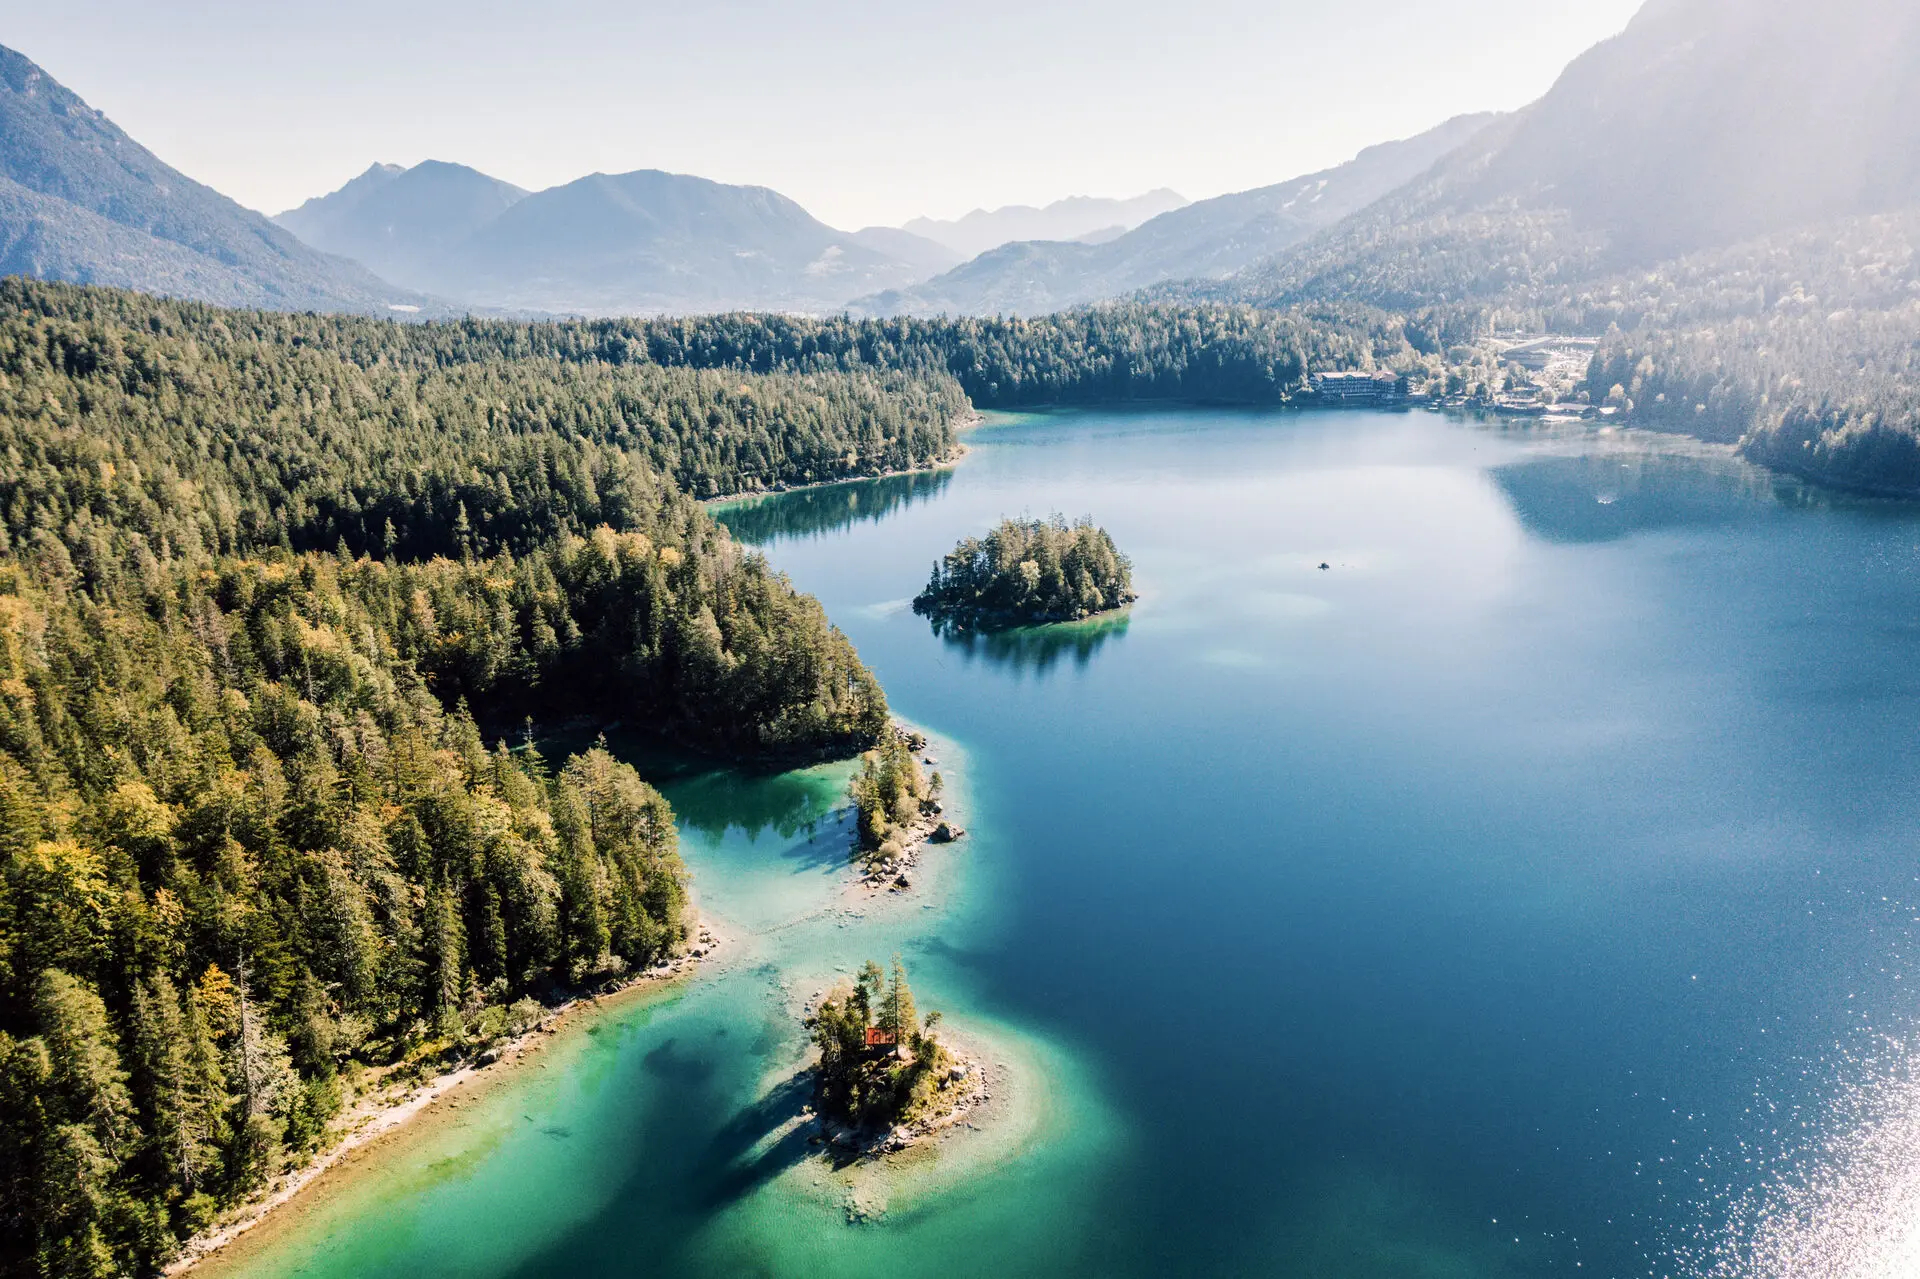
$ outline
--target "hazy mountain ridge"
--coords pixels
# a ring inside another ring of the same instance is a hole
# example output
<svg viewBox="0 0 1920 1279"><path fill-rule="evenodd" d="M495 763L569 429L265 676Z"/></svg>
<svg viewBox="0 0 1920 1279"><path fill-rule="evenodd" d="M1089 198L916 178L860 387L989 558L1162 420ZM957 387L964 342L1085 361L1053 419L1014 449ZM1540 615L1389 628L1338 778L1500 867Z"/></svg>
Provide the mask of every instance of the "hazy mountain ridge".
<svg viewBox="0 0 1920 1279"><path fill-rule="evenodd" d="M733 185L655 170L592 175L532 194L463 166L431 161L398 172L376 165L341 189L280 216L280 221L324 247L378 261L393 276L423 290L494 310L602 315L727 310L831 311L862 292L913 282L953 264L945 248L900 230L876 227L849 234L827 227L789 198L765 187Z"/></svg>
<svg viewBox="0 0 1920 1279"><path fill-rule="evenodd" d="M1655 0L1621 34L1574 60L1546 96L1488 133L1429 175L1336 227L1223 283L1192 281L1159 289L1156 295L1281 304L1339 297L1395 308L1551 296L1578 284L1762 236L1920 202L1920 56L1920 8L1898 0Z"/></svg>
<svg viewBox="0 0 1920 1279"><path fill-rule="evenodd" d="M957 266L966 259L946 245L900 228L875 226L853 232L851 238L863 246L894 258L910 266L924 278L933 276Z"/></svg>
<svg viewBox="0 0 1920 1279"><path fill-rule="evenodd" d="M853 309L869 314L1038 314L1120 296L1172 279L1224 275L1256 263L1387 195L1487 129L1498 118L1490 114L1459 117L1414 138L1370 147L1344 165L1267 187L1197 202L1153 218L1136 229L1105 243L1023 242L1002 246L922 285L857 301Z"/></svg>
<svg viewBox="0 0 1920 1279"><path fill-rule="evenodd" d="M1159 188L1136 197L1121 199L1080 196L1069 197L1041 207L1017 205L990 210L977 208L960 219L916 218L901 229L946 246L965 260L1016 241L1111 239L1158 216L1187 206L1190 202L1172 189Z"/></svg>
<svg viewBox="0 0 1920 1279"><path fill-rule="evenodd" d="M317 252L274 223L170 168L22 54L0 46L0 215L0 271L78 282L94 282L239 306L381 312L395 305L421 306L429 301L388 284L357 264Z"/></svg>

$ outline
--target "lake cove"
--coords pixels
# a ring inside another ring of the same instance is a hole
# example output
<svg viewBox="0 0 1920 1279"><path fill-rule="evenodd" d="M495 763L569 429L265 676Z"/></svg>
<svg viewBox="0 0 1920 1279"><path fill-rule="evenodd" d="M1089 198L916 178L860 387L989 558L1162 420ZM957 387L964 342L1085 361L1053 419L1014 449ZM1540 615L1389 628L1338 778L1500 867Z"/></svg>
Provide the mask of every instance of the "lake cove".
<svg viewBox="0 0 1920 1279"><path fill-rule="evenodd" d="M928 732L966 841L923 856L910 893L855 891L847 864L846 764L768 778L641 769L675 804L698 900L729 944L712 967L669 998L611 1009L453 1118L385 1150L261 1244L206 1269L248 1275L1141 1275L1430 1276L1867 1274L1920 1163L1908 1068L1920 848L1909 798L1920 783L1920 512L1819 493L1675 441L1399 415L1172 410L998 418L973 433L957 471L787 494L717 511L827 607L883 681L897 713ZM899 952L918 994L993 1072L994 1120L879 1169L837 1174L791 1137L803 1004L872 957ZM944 639L909 607L935 558L1000 518L1092 510L1132 560L1140 602L1119 622ZM1840 1214L1793 1187L1825 1178L1853 1187ZM1864 1260L1865 1270L1783 1270L1786 1257Z"/></svg>

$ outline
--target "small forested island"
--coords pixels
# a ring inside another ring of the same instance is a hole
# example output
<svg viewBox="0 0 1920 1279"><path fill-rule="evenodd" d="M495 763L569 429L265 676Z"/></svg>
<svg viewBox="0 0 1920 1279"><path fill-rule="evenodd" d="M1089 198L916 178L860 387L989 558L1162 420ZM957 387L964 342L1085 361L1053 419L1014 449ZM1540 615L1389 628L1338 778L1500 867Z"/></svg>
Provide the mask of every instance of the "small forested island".
<svg viewBox="0 0 1920 1279"><path fill-rule="evenodd" d="M887 972L870 960L852 981L843 982L826 996L807 1022L821 1057L814 1074L816 1112L837 1145L873 1154L899 1149L961 1114L981 1097L982 1070L960 1060L935 1035L941 1014L931 1011L922 1019L900 958L895 955Z"/></svg>
<svg viewBox="0 0 1920 1279"><path fill-rule="evenodd" d="M935 565L928 586L914 601L915 611L941 623L970 629L996 629L1077 621L1131 604L1137 597L1132 588L1131 564L1106 531L1085 517L1071 524L1058 514L1045 521L1005 519L984 538L967 538Z"/></svg>

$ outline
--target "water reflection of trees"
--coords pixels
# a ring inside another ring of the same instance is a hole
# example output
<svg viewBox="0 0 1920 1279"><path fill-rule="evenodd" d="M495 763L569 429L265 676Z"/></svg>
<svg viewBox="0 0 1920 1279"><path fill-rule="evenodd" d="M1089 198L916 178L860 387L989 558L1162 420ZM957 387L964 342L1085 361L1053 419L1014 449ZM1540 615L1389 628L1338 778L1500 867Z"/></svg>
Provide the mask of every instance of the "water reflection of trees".
<svg viewBox="0 0 1920 1279"><path fill-rule="evenodd" d="M739 828L754 837L771 832L786 841L817 833L843 803L846 785L845 774L831 774L826 769L759 777L730 770L716 770L663 782L680 825L716 840L730 828Z"/></svg>
<svg viewBox="0 0 1920 1279"><path fill-rule="evenodd" d="M786 841L815 835L836 820L835 814L845 806L849 764L827 764L795 771L777 764L733 762L687 751L653 734L615 725L602 732L565 728L540 737L539 750L550 759L567 757L601 739L618 758L634 766L645 780L667 794L680 827L717 840L736 827L754 838L770 833Z"/></svg>
<svg viewBox="0 0 1920 1279"><path fill-rule="evenodd" d="M951 470L905 474L801 489L715 506L712 514L742 542L759 545L781 538L813 537L844 529L862 521L878 521L899 510L940 495L954 478Z"/></svg>
<svg viewBox="0 0 1920 1279"><path fill-rule="evenodd" d="M1115 617L1099 617L1080 622L994 631L979 631L936 621L932 628L949 649L970 661L978 660L994 666L1023 672L1046 673L1065 661L1083 669L1100 649L1126 635L1131 618L1123 613Z"/></svg>

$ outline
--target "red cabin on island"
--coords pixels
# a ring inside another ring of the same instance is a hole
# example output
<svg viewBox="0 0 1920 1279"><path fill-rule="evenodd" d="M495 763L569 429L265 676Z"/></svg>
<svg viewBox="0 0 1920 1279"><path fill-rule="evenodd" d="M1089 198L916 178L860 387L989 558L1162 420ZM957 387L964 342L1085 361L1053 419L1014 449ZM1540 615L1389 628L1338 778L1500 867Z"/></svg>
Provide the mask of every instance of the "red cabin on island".
<svg viewBox="0 0 1920 1279"><path fill-rule="evenodd" d="M877 1049L881 1048L892 1049L897 1047L897 1035L893 1032L884 1030L876 1026L869 1026L865 1032L865 1044L868 1049Z"/></svg>

